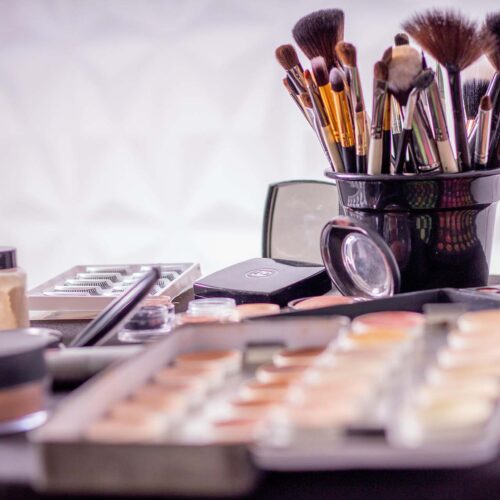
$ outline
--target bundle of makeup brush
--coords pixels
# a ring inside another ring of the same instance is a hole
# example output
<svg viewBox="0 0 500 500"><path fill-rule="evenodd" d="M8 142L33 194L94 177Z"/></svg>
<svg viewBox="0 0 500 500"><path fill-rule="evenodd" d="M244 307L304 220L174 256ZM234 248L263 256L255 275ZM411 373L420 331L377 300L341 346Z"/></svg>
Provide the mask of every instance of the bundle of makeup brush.
<svg viewBox="0 0 500 500"><path fill-rule="evenodd" d="M316 134L333 170L338 173L379 174L401 174L452 173L500 167L500 11L489 14L481 25L452 10L430 10L414 15L401 25L406 32L395 35L394 45L388 48L374 65L373 100L371 120L366 112L355 45L344 41L344 12L338 9L325 9L306 15L297 22L292 31L294 40L310 61L312 70L304 69L292 44L278 46L275 57L286 72L283 84ZM490 81L472 80L461 84L461 72L479 59L484 53L496 71ZM446 116L445 79L443 69L447 72L454 129L448 126ZM436 60L436 70L427 67L425 52ZM411 36L424 51L418 50L409 44Z"/></svg>

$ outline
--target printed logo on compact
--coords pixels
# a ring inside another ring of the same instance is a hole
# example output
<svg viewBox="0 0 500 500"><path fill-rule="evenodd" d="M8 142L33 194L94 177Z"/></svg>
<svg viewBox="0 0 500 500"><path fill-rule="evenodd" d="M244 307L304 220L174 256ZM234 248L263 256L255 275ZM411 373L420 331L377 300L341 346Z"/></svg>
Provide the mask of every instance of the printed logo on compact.
<svg viewBox="0 0 500 500"><path fill-rule="evenodd" d="M245 277L250 278L267 278L276 274L277 274L277 270L275 269L268 268L264 268L262 269L258 269L250 271L245 274Z"/></svg>

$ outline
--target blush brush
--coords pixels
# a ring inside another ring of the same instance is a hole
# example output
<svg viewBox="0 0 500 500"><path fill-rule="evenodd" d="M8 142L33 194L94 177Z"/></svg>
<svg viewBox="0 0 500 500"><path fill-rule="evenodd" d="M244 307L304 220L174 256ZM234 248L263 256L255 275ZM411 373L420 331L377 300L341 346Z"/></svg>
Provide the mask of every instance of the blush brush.
<svg viewBox="0 0 500 500"><path fill-rule="evenodd" d="M337 43L343 39L344 35L344 12L339 9L324 9L312 13L301 18L295 25L292 31L294 39L306 56L310 59L320 56L324 58L327 66L328 71L339 65L339 63L335 49Z"/></svg>
<svg viewBox="0 0 500 500"><path fill-rule="evenodd" d="M403 24L403 28L418 42L421 47L425 50L445 68L448 74L452 105L455 133L457 160L460 170L470 170L471 164L465 125L465 117L460 72L475 62L482 55L483 45L476 23L466 18L454 10L444 10L432 9L419 14L416 14Z"/></svg>

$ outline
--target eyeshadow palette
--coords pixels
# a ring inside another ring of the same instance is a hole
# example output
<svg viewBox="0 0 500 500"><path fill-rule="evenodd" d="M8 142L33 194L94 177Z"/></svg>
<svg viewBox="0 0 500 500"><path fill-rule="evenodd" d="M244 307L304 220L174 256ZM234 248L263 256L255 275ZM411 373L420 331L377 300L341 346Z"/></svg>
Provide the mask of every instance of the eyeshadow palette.
<svg viewBox="0 0 500 500"><path fill-rule="evenodd" d="M498 311L463 314L452 331L428 321L428 316L413 312L382 312L358 316L351 322L345 315L227 324L187 325L131 359L88 382L67 399L43 427L30 435L42 459L38 488L57 492L234 495L251 491L261 470L333 470L355 468L438 468L467 467L494 459L500 441L498 401L500 394L499 350L490 348L500 337L491 333L491 325L500 318ZM477 338L469 333L480 328L486 332Z"/></svg>
<svg viewBox="0 0 500 500"><path fill-rule="evenodd" d="M167 295L173 298L191 286L201 275L199 263L173 263L171 264L141 264L119 265L78 265L58 275L28 292L29 307L31 311L100 311L134 284L154 265L161 267L161 276L149 294L154 297Z"/></svg>

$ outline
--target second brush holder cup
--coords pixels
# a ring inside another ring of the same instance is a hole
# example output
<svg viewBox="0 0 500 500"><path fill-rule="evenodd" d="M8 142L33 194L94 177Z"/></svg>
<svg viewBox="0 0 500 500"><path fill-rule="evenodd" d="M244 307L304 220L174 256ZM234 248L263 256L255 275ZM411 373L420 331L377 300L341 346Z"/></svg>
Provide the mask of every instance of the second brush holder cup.
<svg viewBox="0 0 500 500"><path fill-rule="evenodd" d="M373 176L329 173L325 174L336 181L344 215L336 217L324 227L321 237L321 252L327 270L334 283L343 294L370 297L383 297L402 292L445 287L463 288L487 285L496 211L496 203L500 198L500 169L452 174L422 175L417 176L387 175Z"/></svg>

